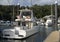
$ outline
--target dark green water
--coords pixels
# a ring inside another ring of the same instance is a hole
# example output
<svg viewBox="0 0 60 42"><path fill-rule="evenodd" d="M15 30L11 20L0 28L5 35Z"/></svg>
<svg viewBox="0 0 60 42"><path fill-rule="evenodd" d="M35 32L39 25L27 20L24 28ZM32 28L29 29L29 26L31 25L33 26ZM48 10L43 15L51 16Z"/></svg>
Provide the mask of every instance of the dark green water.
<svg viewBox="0 0 60 42"><path fill-rule="evenodd" d="M36 33L36 34L31 36L27 38L22 40L18 40L8 39L4 39L0 38L0 42L43 42L52 31L52 27L48 27L46 28L43 26L40 27L40 32Z"/></svg>

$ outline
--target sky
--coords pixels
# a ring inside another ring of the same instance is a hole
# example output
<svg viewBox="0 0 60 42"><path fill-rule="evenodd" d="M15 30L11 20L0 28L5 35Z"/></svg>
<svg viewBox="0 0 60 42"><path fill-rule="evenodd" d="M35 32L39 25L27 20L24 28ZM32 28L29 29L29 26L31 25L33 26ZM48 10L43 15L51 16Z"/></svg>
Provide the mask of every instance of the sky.
<svg viewBox="0 0 60 42"><path fill-rule="evenodd" d="M18 5L19 2L19 5L24 6L31 6L32 3L32 5L36 4L40 5L51 4L51 3L54 4L55 0L31 0L33 1L29 0L0 0L0 5ZM59 5L60 5L60 0L57 0Z"/></svg>

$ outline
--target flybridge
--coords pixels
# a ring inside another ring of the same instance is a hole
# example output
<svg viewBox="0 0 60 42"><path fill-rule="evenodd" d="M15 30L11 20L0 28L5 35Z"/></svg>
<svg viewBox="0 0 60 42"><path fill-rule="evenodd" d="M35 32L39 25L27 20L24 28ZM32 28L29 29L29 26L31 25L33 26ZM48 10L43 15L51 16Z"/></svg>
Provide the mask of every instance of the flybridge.
<svg viewBox="0 0 60 42"><path fill-rule="evenodd" d="M26 8L27 9L18 10L20 11L20 15L18 16L17 17L16 21L20 20L19 21L21 20L24 21L32 21L33 15L33 14L32 10L30 10Z"/></svg>

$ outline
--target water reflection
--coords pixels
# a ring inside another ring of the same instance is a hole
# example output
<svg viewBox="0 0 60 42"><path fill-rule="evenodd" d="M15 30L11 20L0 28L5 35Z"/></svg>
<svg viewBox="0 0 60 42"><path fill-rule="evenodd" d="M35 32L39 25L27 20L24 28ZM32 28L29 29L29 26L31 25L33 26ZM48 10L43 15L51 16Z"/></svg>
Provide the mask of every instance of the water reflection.
<svg viewBox="0 0 60 42"><path fill-rule="evenodd" d="M53 30L53 28L51 27L44 27L47 29L45 30L47 37Z"/></svg>

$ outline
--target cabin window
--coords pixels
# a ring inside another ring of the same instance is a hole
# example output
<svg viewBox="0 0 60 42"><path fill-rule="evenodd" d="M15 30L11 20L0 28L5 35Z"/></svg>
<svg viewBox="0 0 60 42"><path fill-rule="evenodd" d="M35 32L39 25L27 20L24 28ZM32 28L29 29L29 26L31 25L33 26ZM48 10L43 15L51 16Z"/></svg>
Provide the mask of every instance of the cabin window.
<svg viewBox="0 0 60 42"><path fill-rule="evenodd" d="M33 26L37 26L39 24L35 23L34 22Z"/></svg>
<svg viewBox="0 0 60 42"><path fill-rule="evenodd" d="M22 22L22 26L26 26L26 23L24 22Z"/></svg>
<svg viewBox="0 0 60 42"><path fill-rule="evenodd" d="M26 26L26 23L24 22L21 23L19 20L18 25L19 26Z"/></svg>
<svg viewBox="0 0 60 42"><path fill-rule="evenodd" d="M22 12L21 17L22 15L22 19L24 15L26 17L27 16L31 17L31 12L29 11L27 12Z"/></svg>
<svg viewBox="0 0 60 42"><path fill-rule="evenodd" d="M18 26L20 26L20 22L18 22Z"/></svg>

